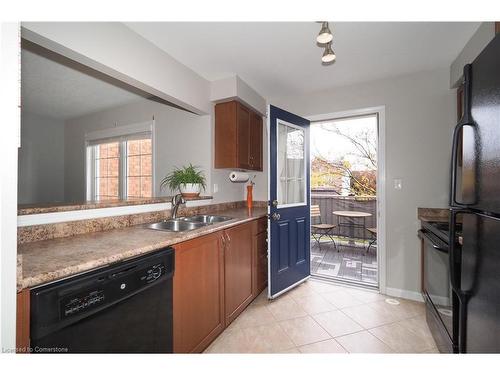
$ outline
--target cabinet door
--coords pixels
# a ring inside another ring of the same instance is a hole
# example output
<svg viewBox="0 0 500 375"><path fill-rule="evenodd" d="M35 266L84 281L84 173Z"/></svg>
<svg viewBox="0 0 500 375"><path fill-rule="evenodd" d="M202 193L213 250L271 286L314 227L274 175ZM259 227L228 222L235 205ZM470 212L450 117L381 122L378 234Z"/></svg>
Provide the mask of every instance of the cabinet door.
<svg viewBox="0 0 500 375"><path fill-rule="evenodd" d="M238 167L245 169L250 169L250 159L249 161L250 153L250 119L251 115L250 110L243 106L242 104L238 103L237 116L237 153Z"/></svg>
<svg viewBox="0 0 500 375"><path fill-rule="evenodd" d="M16 352L21 353L28 353L30 345L30 289L25 289L17 293L17 305L16 328Z"/></svg>
<svg viewBox="0 0 500 375"><path fill-rule="evenodd" d="M263 140L263 123L262 118L259 114L252 112L251 116L250 125L250 136L249 155L249 159L250 169L262 171L262 162Z"/></svg>
<svg viewBox="0 0 500 375"><path fill-rule="evenodd" d="M231 102L219 103L215 106L215 156L214 164L215 168L236 168L238 163L237 156L237 136L238 138L237 121L238 103L234 101Z"/></svg>
<svg viewBox="0 0 500 375"><path fill-rule="evenodd" d="M175 272L173 282L174 295L173 293L174 347L174 353L194 353L201 352L224 330L224 257L221 238L222 231L185 242L175 246Z"/></svg>
<svg viewBox="0 0 500 375"><path fill-rule="evenodd" d="M253 278L254 282L253 287L253 291L254 297L258 296L265 288L267 284L268 269L267 246L267 218L261 218L253 222L253 252L254 274Z"/></svg>
<svg viewBox="0 0 500 375"><path fill-rule="evenodd" d="M255 280L256 289L255 294L257 295L264 290L267 284L268 269L267 246L267 232L261 232L255 236L256 248L256 271Z"/></svg>
<svg viewBox="0 0 500 375"><path fill-rule="evenodd" d="M233 321L253 299L252 278L252 228L251 223L236 226L226 230L225 267L225 307L226 325Z"/></svg>

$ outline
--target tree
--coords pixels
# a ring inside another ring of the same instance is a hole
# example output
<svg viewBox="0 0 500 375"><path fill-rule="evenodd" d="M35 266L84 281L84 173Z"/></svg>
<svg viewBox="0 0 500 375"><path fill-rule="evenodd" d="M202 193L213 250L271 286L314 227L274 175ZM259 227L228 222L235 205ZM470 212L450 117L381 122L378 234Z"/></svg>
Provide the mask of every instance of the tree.
<svg viewBox="0 0 500 375"><path fill-rule="evenodd" d="M314 160L318 159L317 163L324 165L328 165L331 174L341 174L347 177L350 181L349 186L350 193L356 195L376 195L377 148L376 141L376 136L371 129L363 128L359 130L353 129L349 131L343 131L335 124L320 124L321 128L327 131L332 132L341 137L349 141L353 147L353 151L344 156L338 160L329 160L322 155L316 156ZM348 155L357 160L358 167L355 170L346 156ZM362 164L363 169L359 169Z"/></svg>

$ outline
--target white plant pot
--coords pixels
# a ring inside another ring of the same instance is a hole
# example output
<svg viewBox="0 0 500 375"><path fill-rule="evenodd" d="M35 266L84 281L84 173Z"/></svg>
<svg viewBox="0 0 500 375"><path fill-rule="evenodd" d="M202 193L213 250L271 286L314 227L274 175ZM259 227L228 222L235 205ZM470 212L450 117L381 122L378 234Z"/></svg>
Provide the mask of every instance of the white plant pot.
<svg viewBox="0 0 500 375"><path fill-rule="evenodd" d="M179 188L182 195L182 196L190 198L197 197L200 195L201 189L201 184L193 184L189 183L187 184L181 184Z"/></svg>

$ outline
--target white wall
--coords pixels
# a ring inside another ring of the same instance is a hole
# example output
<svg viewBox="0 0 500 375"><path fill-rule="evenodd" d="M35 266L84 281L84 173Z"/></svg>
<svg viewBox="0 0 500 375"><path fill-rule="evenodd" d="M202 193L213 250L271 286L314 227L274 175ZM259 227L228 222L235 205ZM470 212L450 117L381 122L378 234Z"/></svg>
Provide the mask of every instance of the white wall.
<svg viewBox="0 0 500 375"><path fill-rule="evenodd" d="M21 115L21 145L18 156L18 202L22 204L27 203L64 202L64 121L41 116L23 111Z"/></svg>
<svg viewBox="0 0 500 375"><path fill-rule="evenodd" d="M463 75L463 66L473 61L490 41L495 37L495 22L483 22L481 25L464 47L463 49L451 65L450 68L450 87L457 87Z"/></svg>
<svg viewBox="0 0 500 375"><path fill-rule="evenodd" d="M73 119L67 121L65 129L65 192L67 201L81 200L85 198L85 145L84 138L86 132L113 127L115 123L119 126L148 121L154 117L155 121L156 140L155 151L155 196L170 195L171 191L160 191L159 186L162 178L176 166L181 166L190 163L200 167L204 172L207 179L207 187L206 194L213 194L215 202L223 202L241 200L242 196L240 186L236 187L228 181L229 171L213 170L213 154L212 115L200 116L155 102L147 100L140 101ZM214 182L218 185L219 190L216 194L212 192Z"/></svg>
<svg viewBox="0 0 500 375"><path fill-rule="evenodd" d="M272 104L303 116L307 116L379 106L386 106L386 161L387 193L386 250L387 266L386 273L387 287L418 293L420 286L420 249L417 231L419 224L417 217L417 207L447 207L452 129L456 121L456 92L449 89L449 70L445 68L437 70L339 88L301 96L272 99ZM403 180L403 190L393 190L393 182L395 178ZM264 194L261 186L258 195Z"/></svg>
<svg viewBox="0 0 500 375"><path fill-rule="evenodd" d="M124 82L196 113L205 114L210 113L210 83L193 71L180 63L165 52L120 22L22 22L22 37L26 39Z"/></svg>
<svg viewBox="0 0 500 375"><path fill-rule="evenodd" d="M19 33L19 23L5 22L1 26L1 83L1 98L0 105L3 125L0 140L0 157L3 162L0 168L1 177L0 182L0 280L0 347L3 352L11 351L15 348L16 326L16 276L17 244L17 161L19 134L19 96L15 94L19 89L20 68L19 63L20 46Z"/></svg>
<svg viewBox="0 0 500 375"><path fill-rule="evenodd" d="M225 78L211 82L211 89L210 100L214 102L219 102L237 99L261 114L265 114L267 106L266 101L262 96L239 77L237 75Z"/></svg>

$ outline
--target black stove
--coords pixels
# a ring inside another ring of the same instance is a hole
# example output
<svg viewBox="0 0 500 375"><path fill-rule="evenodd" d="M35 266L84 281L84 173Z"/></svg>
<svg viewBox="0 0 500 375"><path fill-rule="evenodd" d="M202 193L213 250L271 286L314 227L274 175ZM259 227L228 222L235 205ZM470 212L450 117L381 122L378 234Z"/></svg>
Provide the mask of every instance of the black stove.
<svg viewBox="0 0 500 375"><path fill-rule="evenodd" d="M449 222L422 222L422 228L425 230L430 232L436 236L442 241L449 245ZM462 227L461 223L458 223L455 232L458 237L461 236Z"/></svg>
<svg viewBox="0 0 500 375"><path fill-rule="evenodd" d="M426 304L426 318L428 325L435 340L438 348L441 352L450 353L457 352L458 348L458 299L451 286L449 247L449 223L445 222L422 222L422 228L419 232L420 237L423 241L423 287L422 294ZM460 233L462 227L458 226L456 233Z"/></svg>

